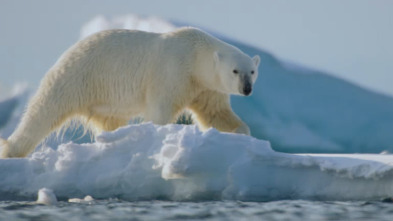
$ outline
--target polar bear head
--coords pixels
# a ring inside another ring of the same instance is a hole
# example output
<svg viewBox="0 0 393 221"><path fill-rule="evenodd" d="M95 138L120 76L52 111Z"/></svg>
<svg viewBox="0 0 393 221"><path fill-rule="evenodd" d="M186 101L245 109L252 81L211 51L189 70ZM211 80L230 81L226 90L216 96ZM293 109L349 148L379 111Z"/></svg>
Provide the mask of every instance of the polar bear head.
<svg viewBox="0 0 393 221"><path fill-rule="evenodd" d="M252 88L258 76L258 69L260 61L260 57L256 55L252 58L237 49L223 52L218 51L214 52L214 58L216 69L218 73L221 84L218 89L222 92L229 94L234 94L248 96L252 93Z"/></svg>

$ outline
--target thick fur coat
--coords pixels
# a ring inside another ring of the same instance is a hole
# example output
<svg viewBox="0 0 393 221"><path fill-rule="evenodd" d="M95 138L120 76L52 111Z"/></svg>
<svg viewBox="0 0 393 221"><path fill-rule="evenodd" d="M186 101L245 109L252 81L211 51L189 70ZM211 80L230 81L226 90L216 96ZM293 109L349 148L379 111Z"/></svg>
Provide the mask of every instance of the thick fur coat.
<svg viewBox="0 0 393 221"><path fill-rule="evenodd" d="M151 121L156 124L165 124L173 122L181 111L189 108L201 129L213 127L221 131L249 134L249 129L230 108L229 94L249 95L258 74L259 56L251 58L238 49L207 34L200 30L192 28L183 28L173 32L161 34L128 30L111 30L97 33L77 43L64 53L43 79L35 95L28 104L27 109L20 123L8 140L2 140L2 157L24 157L34 150L37 145L53 131L58 129L68 120L78 117L96 133L114 130L127 124L130 119L136 116L142 116L145 121Z"/></svg>

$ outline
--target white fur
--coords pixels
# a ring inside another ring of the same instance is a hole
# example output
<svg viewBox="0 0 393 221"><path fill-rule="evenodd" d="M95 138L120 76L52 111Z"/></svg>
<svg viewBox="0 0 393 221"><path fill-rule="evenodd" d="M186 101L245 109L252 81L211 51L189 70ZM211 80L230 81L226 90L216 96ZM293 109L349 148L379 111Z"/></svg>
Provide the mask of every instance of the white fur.
<svg viewBox="0 0 393 221"><path fill-rule="evenodd" d="M113 30L100 32L77 43L64 53L43 79L37 92L30 102L20 124L7 141L3 141L3 150L2 157L23 157L30 153L47 135L61 126L68 120L74 117L83 118L85 123L92 125L95 132L113 130L128 123L130 118L142 115L145 121L151 121L156 124L166 124L174 121L179 113L186 108L192 111L199 125L203 129L214 127L221 131L236 132L249 134L249 128L232 112L229 101L229 94L242 94L245 83L252 86L258 75L259 56L251 58L238 49L194 28L183 28L173 32L161 34L127 30ZM238 70L238 74L233 73L234 69Z"/></svg>

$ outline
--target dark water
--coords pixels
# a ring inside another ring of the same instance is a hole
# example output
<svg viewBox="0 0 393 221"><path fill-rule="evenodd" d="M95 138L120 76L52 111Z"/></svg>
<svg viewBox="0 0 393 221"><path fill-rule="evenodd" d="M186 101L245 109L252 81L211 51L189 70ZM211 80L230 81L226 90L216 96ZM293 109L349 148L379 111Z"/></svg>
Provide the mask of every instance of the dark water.
<svg viewBox="0 0 393 221"><path fill-rule="evenodd" d="M89 204L61 202L53 206L38 205L28 202L4 201L0 202L0 220L292 220L384 220L393 220L393 203L389 202L328 202L295 200L289 201L259 202L212 201L210 202L187 202L153 201L130 202L115 200L104 200L102 201L95 201Z"/></svg>

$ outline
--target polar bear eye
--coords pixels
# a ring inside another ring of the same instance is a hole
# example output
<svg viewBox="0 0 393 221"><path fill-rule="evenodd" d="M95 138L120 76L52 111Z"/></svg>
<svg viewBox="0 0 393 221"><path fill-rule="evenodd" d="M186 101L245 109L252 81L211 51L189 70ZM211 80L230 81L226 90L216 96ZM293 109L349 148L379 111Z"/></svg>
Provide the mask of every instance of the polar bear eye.
<svg viewBox="0 0 393 221"><path fill-rule="evenodd" d="M255 73L253 69L251 72L251 74L254 74Z"/></svg>
<svg viewBox="0 0 393 221"><path fill-rule="evenodd" d="M233 70L233 73L237 74L239 72L236 70L237 69Z"/></svg>

